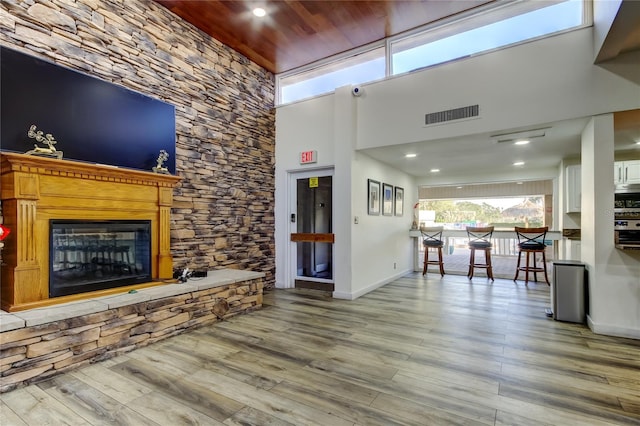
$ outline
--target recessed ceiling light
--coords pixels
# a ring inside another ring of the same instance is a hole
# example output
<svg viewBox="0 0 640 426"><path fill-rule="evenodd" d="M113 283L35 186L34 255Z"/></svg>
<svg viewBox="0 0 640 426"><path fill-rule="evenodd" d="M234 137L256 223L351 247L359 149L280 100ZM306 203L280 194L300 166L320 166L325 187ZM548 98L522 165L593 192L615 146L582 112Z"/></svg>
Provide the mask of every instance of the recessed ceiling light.
<svg viewBox="0 0 640 426"><path fill-rule="evenodd" d="M514 162L513 165L516 166L521 166L525 164L525 162L521 161L517 162Z"/></svg>
<svg viewBox="0 0 640 426"><path fill-rule="evenodd" d="M433 168L435 169L431 169L430 172L435 173L440 172L440 169Z"/></svg>
<svg viewBox="0 0 640 426"><path fill-rule="evenodd" d="M464 187L461 186L457 186L456 189L461 189Z"/></svg>
<svg viewBox="0 0 640 426"><path fill-rule="evenodd" d="M411 154L406 154L405 157L408 158L414 158L418 155L417 154L409 153Z"/></svg>
<svg viewBox="0 0 640 426"><path fill-rule="evenodd" d="M264 17L266 14L266 10L260 7L257 7L253 9L253 14L258 17Z"/></svg>
<svg viewBox="0 0 640 426"><path fill-rule="evenodd" d="M525 145L530 143L530 141L528 140L519 140L515 142L515 145Z"/></svg>

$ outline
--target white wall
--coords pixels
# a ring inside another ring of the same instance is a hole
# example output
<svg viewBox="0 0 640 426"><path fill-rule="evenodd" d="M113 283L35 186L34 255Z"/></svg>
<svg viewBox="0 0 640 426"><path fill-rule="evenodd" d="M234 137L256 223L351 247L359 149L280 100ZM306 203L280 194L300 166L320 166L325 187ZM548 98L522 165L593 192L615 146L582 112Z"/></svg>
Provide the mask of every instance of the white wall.
<svg viewBox="0 0 640 426"><path fill-rule="evenodd" d="M333 228L336 240L334 246L334 276L335 286L334 297L354 299L413 270L412 240L407 236L412 220L412 208L417 199L417 187L413 178L401 171L394 169L355 151L357 107L361 98L354 98L349 87L339 89L333 94L279 108L276 115L276 204L275 208L276 224L276 288L292 287L293 283L288 275L292 269L288 261L288 242L289 216L292 212L289 203L289 174L300 171L331 167L334 171L333 195L334 199ZM367 211L367 182L368 178L405 188L405 206L403 216L368 216ZM317 150L318 163L311 165L299 165L298 153L307 150ZM358 216L358 224L354 223L354 217Z"/></svg>
<svg viewBox="0 0 640 426"><path fill-rule="evenodd" d="M276 116L276 123L277 141L281 144L276 146L276 171L283 171L330 165L334 164L333 123L334 117L334 95L327 95L301 102L279 107ZM318 164L302 166L299 163L299 152L309 150L318 150Z"/></svg>
<svg viewBox="0 0 640 426"><path fill-rule="evenodd" d="M509 128L528 127L562 120L587 117L607 112L634 109L640 105L640 86L593 64L593 31L590 27L557 36L431 68L423 71L367 85L358 110L358 134L357 145L359 149L401 144L489 132L493 132ZM424 114L475 104L480 104L480 118L456 123L424 127Z"/></svg>
<svg viewBox="0 0 640 426"><path fill-rule="evenodd" d="M333 96L324 96L300 103L282 107L277 111L276 118L275 175L275 216L276 288L285 288L294 285L288 282L288 273L291 268L288 257L289 215L296 211L291 211L289 204L289 172L311 170L321 168L333 168L335 163L333 137ZM300 151L317 150L318 163L309 165L299 165L299 158Z"/></svg>
<svg viewBox="0 0 640 426"><path fill-rule="evenodd" d="M353 162L352 179L353 192L352 205L353 215L358 217L359 223L352 228L352 275L351 298L357 297L383 285L413 270L413 240L408 236L413 218L413 206L417 201L417 186L414 179L405 173L390 167L364 154L358 154ZM367 179L372 179L405 189L403 216L367 215Z"/></svg>
<svg viewBox="0 0 640 426"><path fill-rule="evenodd" d="M597 57L603 46L606 39L607 35L611 29L622 2L622 0L609 0L603 1L593 1L594 21L594 59Z"/></svg>
<svg viewBox="0 0 640 426"><path fill-rule="evenodd" d="M412 268L411 241L403 242L411 220L410 205L417 196L416 181L400 171L392 169L356 151L361 149L494 131L640 108L640 86L593 64L593 29L585 29L452 63L367 85L364 96L353 98L346 87L332 95L279 108L276 115L276 284L282 283L281 257L288 210L283 208L280 188L287 170L299 168L293 156L300 151L317 147L320 160L336 166L334 187L341 186L335 204L340 206L339 231L351 230L347 248L339 241L341 235L336 234L336 251L341 250L340 273L336 273L336 296L347 298L357 297ZM582 253L591 271L594 288L590 325L598 332L640 337L640 260L637 254L613 249L613 186L612 177L613 147L605 156L599 157L599 143L613 143L599 139L607 132L596 131L589 146L588 132L583 135L583 175L596 173L603 181L582 184L583 197L589 190L594 194L580 220L564 217L565 224L581 225L583 230ZM370 217L366 215L366 178L371 178L406 187L406 217L399 221L394 217ZM446 125L422 127L425 113L464 106L479 103L481 118ZM360 224L353 225L353 216L359 216ZM596 166L595 158L608 164ZM334 156L332 164L328 160L332 152Z"/></svg>

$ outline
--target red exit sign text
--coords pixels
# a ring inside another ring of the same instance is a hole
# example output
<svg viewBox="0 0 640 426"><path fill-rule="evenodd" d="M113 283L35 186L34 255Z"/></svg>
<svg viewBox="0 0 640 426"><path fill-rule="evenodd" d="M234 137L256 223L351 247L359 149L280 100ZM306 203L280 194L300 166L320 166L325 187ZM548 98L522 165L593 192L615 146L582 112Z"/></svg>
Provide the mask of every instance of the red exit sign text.
<svg viewBox="0 0 640 426"><path fill-rule="evenodd" d="M317 152L313 150L311 151L305 151L300 153L300 164L303 164L316 163L317 159Z"/></svg>

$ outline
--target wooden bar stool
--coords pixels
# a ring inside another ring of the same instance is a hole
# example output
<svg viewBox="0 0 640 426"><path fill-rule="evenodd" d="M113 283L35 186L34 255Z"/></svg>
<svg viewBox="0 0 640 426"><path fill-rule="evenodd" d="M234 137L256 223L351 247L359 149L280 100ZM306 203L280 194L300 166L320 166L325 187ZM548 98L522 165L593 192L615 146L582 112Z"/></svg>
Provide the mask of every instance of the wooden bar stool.
<svg viewBox="0 0 640 426"><path fill-rule="evenodd" d="M469 240L468 247L470 250L470 261L469 265L468 278L472 280L475 268L487 269L487 277L494 281L492 270L491 257L491 251L492 247L491 238L494 229L493 225L489 227L467 227L466 229ZM475 254L476 250L480 250L484 251L485 263L476 263Z"/></svg>
<svg viewBox="0 0 640 426"><path fill-rule="evenodd" d="M515 227L515 231L518 239L518 244L519 250L517 266L514 281L518 280L519 271L525 271L525 285L529 280L529 272L533 272L535 281L537 282L537 272L544 272L545 282L550 285L547 273L546 254L545 255L546 247L544 243L548 227L529 228ZM542 266L537 266L536 256L539 252L542 256ZM526 256L525 266L521 266L521 258L523 252ZM533 257L533 265L530 264L530 257Z"/></svg>
<svg viewBox="0 0 640 426"><path fill-rule="evenodd" d="M423 276L427 273L428 265L438 265L441 276L444 276L443 257L442 251L443 245L442 237L443 227L439 226L440 227L421 227L420 230L422 235L425 254L424 257ZM437 249L437 259L431 260L429 258L430 249Z"/></svg>

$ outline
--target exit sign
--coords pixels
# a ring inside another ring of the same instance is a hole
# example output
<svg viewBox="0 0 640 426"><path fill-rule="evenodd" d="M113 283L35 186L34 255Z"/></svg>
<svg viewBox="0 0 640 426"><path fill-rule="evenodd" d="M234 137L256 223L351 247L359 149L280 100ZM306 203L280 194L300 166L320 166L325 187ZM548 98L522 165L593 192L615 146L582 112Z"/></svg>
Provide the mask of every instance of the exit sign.
<svg viewBox="0 0 640 426"><path fill-rule="evenodd" d="M310 151L305 151L300 153L300 164L304 164L315 163L317 162L317 153L314 149Z"/></svg>

